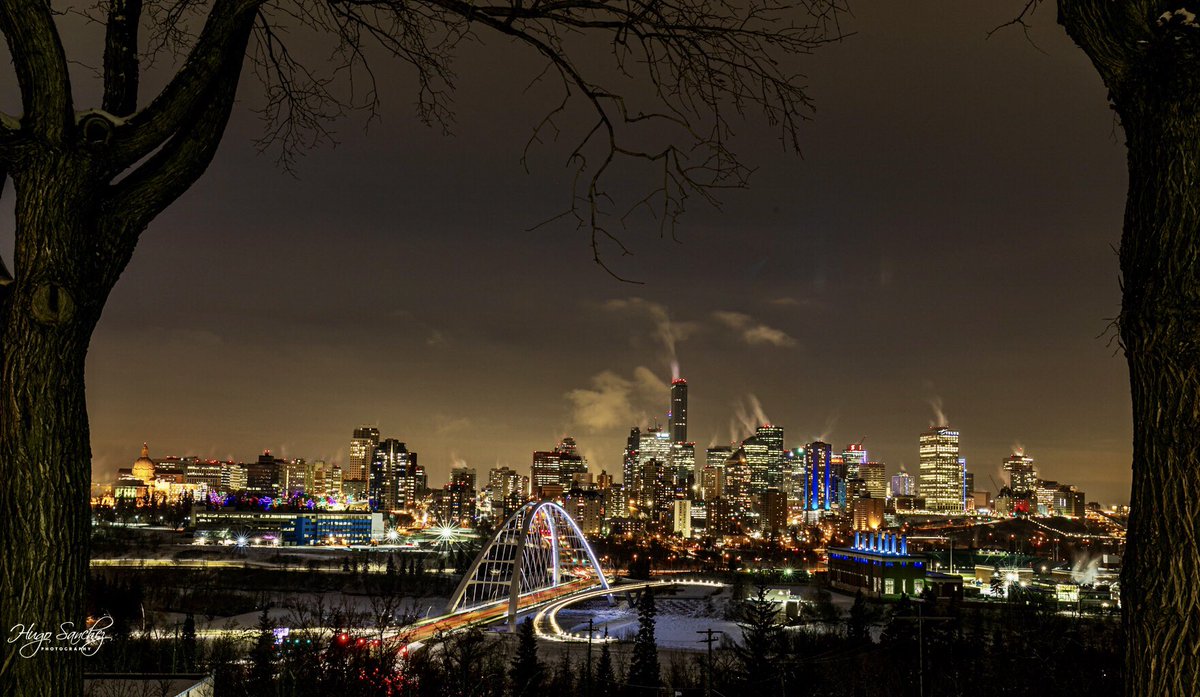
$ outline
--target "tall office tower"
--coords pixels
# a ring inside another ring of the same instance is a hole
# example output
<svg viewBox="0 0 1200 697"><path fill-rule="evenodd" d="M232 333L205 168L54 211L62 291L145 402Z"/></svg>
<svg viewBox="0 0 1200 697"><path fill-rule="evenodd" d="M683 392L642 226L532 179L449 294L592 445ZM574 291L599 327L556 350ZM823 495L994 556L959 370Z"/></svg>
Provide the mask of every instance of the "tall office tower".
<svg viewBox="0 0 1200 697"><path fill-rule="evenodd" d="M343 472L344 481L365 481L368 476L368 469L372 463L374 447L380 442L380 433L377 427L361 426L354 430L351 442L349 463Z"/></svg>
<svg viewBox="0 0 1200 697"><path fill-rule="evenodd" d="M747 455L743 446L731 453L725 464L725 484L722 498L729 502L729 513L733 519L743 522L747 520L756 502L756 495L753 490L753 472Z"/></svg>
<svg viewBox="0 0 1200 697"><path fill-rule="evenodd" d="M530 479L536 496L542 498L555 496L561 492L561 469L559 453L555 450L550 451L537 451L533 452Z"/></svg>
<svg viewBox="0 0 1200 697"><path fill-rule="evenodd" d="M769 424L765 424L757 427L754 439L767 446L767 468L765 476L767 487L783 490L787 479L787 474L785 470L784 443L784 431L782 427Z"/></svg>
<svg viewBox="0 0 1200 697"><path fill-rule="evenodd" d="M811 511L830 510L836 498L840 483L836 481L833 469L831 444L820 441L815 441L805 446L805 470L807 474L807 504L806 509Z"/></svg>
<svg viewBox="0 0 1200 697"><path fill-rule="evenodd" d="M280 493L282 481L282 469L285 461L275 458L267 449L255 462L246 464L246 489L247 493L258 496L276 497Z"/></svg>
<svg viewBox="0 0 1200 697"><path fill-rule="evenodd" d="M558 483L562 486L564 491L570 489L577 476L587 473L587 459L579 454L576 442L572 437L564 436L554 450L558 457L559 469L559 479Z"/></svg>
<svg viewBox="0 0 1200 697"><path fill-rule="evenodd" d="M1016 452L1003 461L1003 469L1010 475L1009 488L1015 493L1033 492L1036 488L1037 476L1033 458L1025 456L1023 452Z"/></svg>
<svg viewBox="0 0 1200 697"><path fill-rule="evenodd" d="M885 465L881 462L877 462L865 461L858 466L859 477L865 481L867 491L872 498L884 500L888 494L888 484L885 473Z"/></svg>
<svg viewBox="0 0 1200 697"><path fill-rule="evenodd" d="M787 484L785 488L789 501L789 509L793 512L798 512L804 510L806 505L807 484L805 459L806 453L805 448L794 448L785 451L785 466L787 470Z"/></svg>
<svg viewBox="0 0 1200 697"><path fill-rule="evenodd" d="M695 443L673 442L670 447L668 463L673 477L672 485L676 498L683 498L692 499L696 480L696 468Z"/></svg>
<svg viewBox="0 0 1200 697"><path fill-rule="evenodd" d="M908 473L903 471L898 474L892 476L890 482L890 496L894 498L899 497L906 497L916 495L916 479Z"/></svg>
<svg viewBox="0 0 1200 697"><path fill-rule="evenodd" d="M964 480L965 461L960 461L959 450L959 433L947 427L935 427L920 435L919 441L920 463L920 491L925 500L926 509L934 513L955 514L963 513L965 509Z"/></svg>
<svg viewBox="0 0 1200 697"><path fill-rule="evenodd" d="M222 491L227 494L242 492L247 488L247 469L245 465L231 462L221 463L221 471L220 478Z"/></svg>
<svg viewBox="0 0 1200 697"><path fill-rule="evenodd" d="M863 464L868 461L867 450L866 452L863 445L860 441L859 443L852 443L846 446L841 455L843 463L846 469L846 478L851 479L866 479L860 471Z"/></svg>
<svg viewBox="0 0 1200 697"><path fill-rule="evenodd" d="M687 420L688 398L688 388L686 380L682 378L677 378L672 381L671 394L671 408L669 414L670 441L678 443L687 441Z"/></svg>
<svg viewBox="0 0 1200 697"><path fill-rule="evenodd" d="M418 503L428 490L428 483L425 468L417 462L417 452L410 452L407 470L398 477L397 490L398 488L397 503L398 507L405 510L415 510Z"/></svg>
<svg viewBox="0 0 1200 697"><path fill-rule="evenodd" d="M641 434L639 427L633 427L630 432L623 452L622 465L622 476L623 490L628 498L623 515L630 515L630 505L634 500L634 492L638 490L639 482L638 466ZM613 517L623 517L614 514Z"/></svg>
<svg viewBox="0 0 1200 697"><path fill-rule="evenodd" d="M408 474L411 459L405 443L389 437L377 443L374 448L369 472L370 476L368 496L378 510L391 511L401 507L401 478Z"/></svg>
<svg viewBox="0 0 1200 697"><path fill-rule="evenodd" d="M744 454L751 472L750 492L757 502L768 487L768 475L771 469L771 447L756 434L743 441L740 450Z"/></svg>
<svg viewBox="0 0 1200 697"><path fill-rule="evenodd" d="M614 479L612 475L608 473L606 469L602 469L600 473L596 476L595 483L595 488L600 491L606 490L612 487L614 483Z"/></svg>
<svg viewBox="0 0 1200 697"><path fill-rule="evenodd" d="M670 432L656 425L641 433L639 444L637 471L639 475L636 499L631 499L631 508L633 508L632 500L636 500L639 513L652 518L656 517L656 502L661 500L665 494L661 491L665 487L669 487L673 494L673 476L669 486L665 475L669 473L669 461L671 450Z"/></svg>
<svg viewBox="0 0 1200 697"><path fill-rule="evenodd" d="M309 467L304 459L294 459L283 465L282 489L284 496L289 497L307 494L306 483Z"/></svg>

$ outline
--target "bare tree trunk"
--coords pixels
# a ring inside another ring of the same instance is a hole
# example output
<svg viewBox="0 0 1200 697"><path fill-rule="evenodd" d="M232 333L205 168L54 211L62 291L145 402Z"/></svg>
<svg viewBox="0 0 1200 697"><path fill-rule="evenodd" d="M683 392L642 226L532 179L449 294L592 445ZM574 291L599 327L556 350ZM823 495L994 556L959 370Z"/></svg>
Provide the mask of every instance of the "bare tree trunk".
<svg viewBox="0 0 1200 697"><path fill-rule="evenodd" d="M1125 692L1129 696L1182 697L1200 694L1200 313L1200 105L1194 85L1177 85L1179 92L1162 83L1119 106L1128 146L1129 191L1120 253L1123 287L1120 334L1130 369L1134 432L1132 496L1127 551L1121 576L1126 658Z"/></svg>
<svg viewBox="0 0 1200 697"><path fill-rule="evenodd" d="M72 154L48 155L16 178L17 280L0 291L0 520L0 584L7 598L0 608L6 642L17 625L56 635L67 622L85 628L84 592L88 570L90 449L84 385L84 366L88 343L109 288L102 286L100 268L118 262L119 255L101 255L95 228L95 206L85 193L88 187L80 158ZM6 643L0 685L5 695L38 696L81 695L84 658L78 652L47 649L64 643L53 641L30 658L18 654L22 642Z"/></svg>

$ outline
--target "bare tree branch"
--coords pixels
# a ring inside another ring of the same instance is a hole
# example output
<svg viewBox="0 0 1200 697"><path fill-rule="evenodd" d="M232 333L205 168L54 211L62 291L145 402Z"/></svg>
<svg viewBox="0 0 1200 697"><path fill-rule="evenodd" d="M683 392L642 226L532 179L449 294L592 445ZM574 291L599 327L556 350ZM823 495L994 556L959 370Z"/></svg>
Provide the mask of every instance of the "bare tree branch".
<svg viewBox="0 0 1200 697"><path fill-rule="evenodd" d="M139 79L138 35L142 11L142 0L111 0L107 18L104 57L104 86L103 109L113 115L123 117L130 115L137 109Z"/></svg>
<svg viewBox="0 0 1200 697"><path fill-rule="evenodd" d="M138 231L155 216L185 192L206 170L217 150L234 102L241 72L240 60L224 62L222 71L214 75L199 102L205 106L158 151L112 188L106 208L108 215L131 222L124 228ZM234 27L229 46L233 56L244 56L256 15L250 11L239 16L240 26Z"/></svg>
<svg viewBox="0 0 1200 697"><path fill-rule="evenodd" d="M64 143L73 130L74 122L71 90L66 57L53 18L49 3L41 0L4 0L0 5L0 31L4 34L16 72L21 94L24 113L21 125L36 137L57 144Z"/></svg>
<svg viewBox="0 0 1200 697"><path fill-rule="evenodd" d="M232 67L240 72L247 44L243 32L247 31L262 0L216 0L203 30L183 67L147 107L133 115L114 131L114 165L119 168L127 167L161 146L179 130L190 123L209 97L212 86L219 80L227 80Z"/></svg>

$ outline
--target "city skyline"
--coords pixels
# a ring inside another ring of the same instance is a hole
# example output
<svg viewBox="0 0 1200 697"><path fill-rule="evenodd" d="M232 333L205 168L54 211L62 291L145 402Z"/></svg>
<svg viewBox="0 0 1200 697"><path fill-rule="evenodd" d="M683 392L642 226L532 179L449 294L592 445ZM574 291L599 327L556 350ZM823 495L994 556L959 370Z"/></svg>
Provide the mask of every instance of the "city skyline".
<svg viewBox="0 0 1200 697"><path fill-rule="evenodd" d="M87 378L95 470L112 469L143 439L215 458L263 450L337 458L346 425L374 421L393 431L420 433L431 467L446 468L456 455L474 464L522 463L530 447L572 432L589 455L613 463L627 422L585 433L566 394L605 385L639 399L645 370L669 386L672 365L653 313L664 307L675 327L676 357L694 387L689 427L701 446L726 439L736 403L756 394L769 417L810 438L828 431L840 442L864 435L890 466L917 465L911 437L929 426L928 400L941 397L971 466L997 467L1013 442L1025 443L1070 481L1089 481L1099 499L1126 500L1132 442L1126 367L1103 333L1119 306L1116 257L1125 160L1095 70L1050 21L1034 28L1040 54L1017 31L982 37L1005 18L1002 7L904 8L869 2L855 5L854 38L805 60L819 112L805 128L804 160L781 152L771 139L742 127L739 149L760 168L747 192L729 192L719 213L698 205L680 221L680 244L634 228L624 237L636 255L607 257L623 274L646 285L622 285L591 264L586 238L568 226L529 228L558 212L568 192L553 149L535 149L528 176L519 161L536 102L497 111L498 90L518 92L537 69L515 60L510 85L490 85L482 52L463 55L455 137L430 134L396 103L365 136L353 118L340 125L339 148L311 151L290 179L248 144L262 130L252 111L238 109L210 173L143 236L134 261L112 294L89 354ZM937 95L944 109L913 110L913 93ZM634 408L665 421L665 407L640 401ZM404 80L385 65L380 78Z"/></svg>
<svg viewBox="0 0 1200 697"><path fill-rule="evenodd" d="M996 495L1002 487L1007 487L1013 474L1011 462L1022 461L1032 474L1037 461L1036 474L1063 477L1038 457L1032 457L1023 444L1014 444L995 468L973 467L965 457L959 460L958 433L946 423L938 425L932 420L928 429L920 433L916 439L918 451L924 448L927 439L935 434L948 433L953 437L953 466L956 474L960 471L969 473L976 485L969 491L963 489L962 476L958 474L959 484L949 484L951 491L957 487L961 492L950 494L950 499L964 500L973 491L985 491ZM756 437L761 438L764 430L780 431L784 437L779 455L793 451L802 451L814 441L829 448L840 458L848 452L855 451L866 457L875 450L864 447L866 436L846 443L845 450L826 434L809 438L787 439L788 428L783 424L764 422L758 424L744 436L725 443L713 443L707 446L697 446L698 454L693 454L696 480L699 486L700 471L705 467L705 451L730 453ZM355 472L366 477L366 469L359 473L354 462L364 456L355 454L363 437L374 437L375 443L370 452L382 444L392 443L401 448L412 441L411 434L406 434L403 442L375 424L361 424L353 429L346 459L306 456L301 453L287 453L275 452L268 448L262 450L260 455L277 457L283 460L298 460L339 468L348 481L356 479ZM426 470L427 462L422 462L422 473L436 486L439 481L453 481L454 471L467 466L481 474L497 469L512 469L520 473L532 466L534 473L538 470L540 456L551 455L550 448L562 446L565 441L572 450L576 447L576 438L569 433L563 433L557 446L539 445L524 462L473 463L461 458L444 464L435 463ZM610 464L590 458L584 449L580 448L584 470L592 476L604 473L613 478L627 479L628 473L623 473L623 463ZM928 471L923 474L919 458L915 466L894 466L882 458L870 456L870 461L884 466L884 478L888 480L899 474L911 475L914 481L924 476L931 476ZM214 461L249 463L260 454L255 452L254 457L229 456L220 458L189 452L172 452L165 455L159 452L158 459L197 457ZM664 434L678 435L679 431L671 431L669 414L665 421L631 424L633 429L657 428ZM96 483L108 482L117 473L116 469L93 478ZM676 404L677 387L687 381L676 377L671 395L672 407ZM1107 504L1127 504L1125 500L1111 501L1091 495L1091 500ZM1071 482L1090 492L1090 482L1085 479ZM142 445L140 462L147 458L147 442ZM535 492L540 484L534 475L530 480ZM852 470L851 477L857 476L856 465L847 461ZM685 414L687 407L686 390L683 399ZM923 489L919 494L926 497L929 492ZM784 486L781 482L769 486ZM119 470L125 463L118 463Z"/></svg>

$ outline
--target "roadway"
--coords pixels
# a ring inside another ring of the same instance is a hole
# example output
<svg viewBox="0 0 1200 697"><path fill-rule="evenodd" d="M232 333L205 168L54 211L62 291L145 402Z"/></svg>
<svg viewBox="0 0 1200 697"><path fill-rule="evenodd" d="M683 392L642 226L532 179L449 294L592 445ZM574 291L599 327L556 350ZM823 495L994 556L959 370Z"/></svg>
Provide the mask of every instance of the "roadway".
<svg viewBox="0 0 1200 697"><path fill-rule="evenodd" d="M716 587L723 587L727 585L722 582L685 579L684 580L654 581L620 585L607 589L595 589L582 591L551 601L534 616L534 630L538 638L554 641L567 642L588 642L589 638L586 633L566 633L557 622L557 613L575 603L615 594L646 589L686 585ZM616 639L609 637L610 642Z"/></svg>

